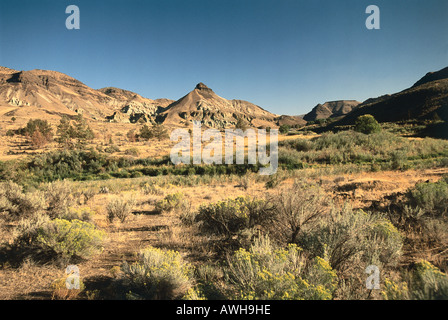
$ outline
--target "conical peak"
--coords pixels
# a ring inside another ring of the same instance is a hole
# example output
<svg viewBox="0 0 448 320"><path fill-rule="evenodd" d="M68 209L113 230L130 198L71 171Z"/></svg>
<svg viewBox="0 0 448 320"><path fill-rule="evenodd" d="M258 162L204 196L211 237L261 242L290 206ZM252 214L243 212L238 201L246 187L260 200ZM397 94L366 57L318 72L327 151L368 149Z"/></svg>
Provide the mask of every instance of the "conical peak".
<svg viewBox="0 0 448 320"><path fill-rule="evenodd" d="M201 82L202 83L197 84L195 88L197 90L205 90L212 91L212 89L211 89L205 85L205 84Z"/></svg>

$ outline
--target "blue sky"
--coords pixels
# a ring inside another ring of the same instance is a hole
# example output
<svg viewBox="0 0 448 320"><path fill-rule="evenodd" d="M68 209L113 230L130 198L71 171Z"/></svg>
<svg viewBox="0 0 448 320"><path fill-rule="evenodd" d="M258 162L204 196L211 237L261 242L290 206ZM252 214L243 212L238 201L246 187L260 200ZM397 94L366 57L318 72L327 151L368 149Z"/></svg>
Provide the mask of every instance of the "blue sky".
<svg viewBox="0 0 448 320"><path fill-rule="evenodd" d="M62 0L0 0L0 65L20 70L45 69L60 71L76 78L94 88L113 86L133 91L151 99L162 98L178 99L194 88L198 82L204 82L223 98L248 100L274 113L296 115L306 113L318 103L334 100L349 99L363 100L381 95L400 91L410 86L427 72L441 69L448 66L448 1L444 0L343 0L143 0L110 0L106 1ZM376 4L381 9L381 30L366 30L366 6ZM67 30L65 8L72 4L77 5L81 13L81 30Z"/></svg>

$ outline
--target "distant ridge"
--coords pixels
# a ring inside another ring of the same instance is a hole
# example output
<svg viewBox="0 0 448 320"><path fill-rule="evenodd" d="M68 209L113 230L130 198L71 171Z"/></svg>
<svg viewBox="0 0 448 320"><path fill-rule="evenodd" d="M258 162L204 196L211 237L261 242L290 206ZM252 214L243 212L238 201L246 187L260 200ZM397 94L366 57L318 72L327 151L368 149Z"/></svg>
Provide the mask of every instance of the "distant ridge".
<svg viewBox="0 0 448 320"><path fill-rule="evenodd" d="M333 101L327 102L323 104L319 104L315 107L307 114L303 118L304 120L309 121L315 121L315 120L331 118L343 116L349 113L359 106L362 103L354 100L342 100L338 101Z"/></svg>
<svg viewBox="0 0 448 320"><path fill-rule="evenodd" d="M0 66L0 106L17 107L8 112L8 116L17 116L28 117L30 113L41 118L52 117L59 117L65 115L83 114L84 116L93 120L104 121L116 116L123 122L135 121L142 117L148 120L154 117L159 107L165 107L173 101L153 100L144 98L139 95L126 90L109 88L102 90L93 89L76 79L56 71L43 70L37 69L29 71L18 71Z"/></svg>
<svg viewBox="0 0 448 320"><path fill-rule="evenodd" d="M391 95L387 95L374 99L368 99L347 115L342 119L332 124L329 128L337 126L354 124L355 120L361 115L366 114L371 114L380 122L393 122L414 119L420 120L440 118L448 122L448 68L445 68L440 71L429 73L419 80L410 88Z"/></svg>
<svg viewBox="0 0 448 320"><path fill-rule="evenodd" d="M148 122L161 122L175 126L185 126L195 120L199 120L206 126L220 129L234 127L240 118L249 126L256 127L276 127L285 122L296 124L305 124L303 118L290 116L281 116L271 113L256 105L243 100L228 100L219 96L210 88L202 82L197 84L194 89L185 96L176 101L168 99L151 99L143 97L135 92L113 87L108 87L96 90L89 87L77 79L56 71L43 70L19 71L0 66L0 108L4 111L0 114L10 117L17 116L26 118L30 116L44 118L56 118L66 115L82 114L86 117L96 121L131 123L139 121Z"/></svg>
<svg viewBox="0 0 448 320"><path fill-rule="evenodd" d="M177 101L168 99L149 99L131 91L112 87L108 87L96 90L89 87L77 79L56 71L38 69L27 71L20 71L0 66L0 115L6 117L57 119L64 115L82 114L93 121L132 123L139 121L148 122L158 122L173 126L188 126L194 121L201 121L204 126L218 129L233 128L241 118L249 127L264 128L275 128L283 124L294 125L305 125L307 121L331 118L337 118L328 128L352 124L360 115L371 114L380 122L392 122L411 119L441 119L448 122L448 67L435 72L429 72L410 88L394 94L368 99L362 103L352 100L332 101L317 105L305 116L290 116L274 114L248 101L236 99L229 100L222 97L201 81L188 93Z"/></svg>
<svg viewBox="0 0 448 320"><path fill-rule="evenodd" d="M430 72L428 73L422 78L413 85L413 88L430 82L440 80L447 79L448 77L448 67L445 68L440 70L436 72Z"/></svg>

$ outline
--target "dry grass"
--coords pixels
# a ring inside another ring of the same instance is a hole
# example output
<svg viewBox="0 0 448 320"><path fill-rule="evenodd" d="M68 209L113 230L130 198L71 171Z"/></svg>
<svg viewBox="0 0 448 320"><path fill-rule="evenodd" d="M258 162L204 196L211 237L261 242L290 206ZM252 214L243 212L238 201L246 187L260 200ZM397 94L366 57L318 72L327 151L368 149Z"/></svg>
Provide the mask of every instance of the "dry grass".
<svg viewBox="0 0 448 320"><path fill-rule="evenodd" d="M278 173L282 178L274 189L266 189L265 185L269 178L250 173L243 177L235 176L199 177L197 183L177 183L189 177L143 177L131 179L113 179L102 181L69 182L74 193L85 191L93 191L88 200L79 200L82 205L87 206L95 213L92 217L93 224L107 233L107 241L102 252L88 260L77 263L86 289L75 298L79 299L98 298L114 298L113 280L117 277L117 268L125 261L130 263L137 260L137 252L149 246L179 251L186 260L197 267L207 261L215 261L216 255L210 247L209 239L198 233L195 225L185 226L181 221L182 212L178 210L167 212L160 212L156 210L155 204L169 194L182 193L189 203L191 211L196 211L202 205L240 196L250 196L256 198L266 198L271 194L275 194L279 188L290 190L296 178L308 178L321 186L327 199L332 200L339 206L348 201L354 209L373 209L386 212L392 198L421 182L439 180L443 175L448 173L448 168L436 168L421 170L371 172L364 172L354 165L352 173L347 166L322 166ZM0 266L0 299L51 299L54 292L52 285L54 281L64 276L65 266L51 265L40 265L28 259L18 267L13 267L6 262ZM136 125L109 123L94 123L92 127L97 136L90 147L106 147L112 137L113 144L121 150L113 155L125 156L125 149L136 148L140 158L168 155L171 147L174 143L169 141L129 142L125 134ZM55 143L47 145L44 149L32 150L27 147L24 138L17 136L0 140L0 161L22 158L27 155L53 150L58 147ZM420 247L406 247L402 264L407 265L420 259L425 259L439 265L447 256L427 246ZM132 197L135 202L132 212L124 221L115 220L111 222L108 218L107 203L119 197ZM11 245L14 239L14 230L19 221L7 221L0 215L0 244ZM8 123L2 127L2 131L23 127L23 121L19 119L14 123ZM146 191L142 186L149 181L157 186L157 192ZM297 139L297 136L279 136L279 140ZM111 192L104 194L98 193L101 187L107 187ZM316 135L300 136L306 140Z"/></svg>
<svg viewBox="0 0 448 320"><path fill-rule="evenodd" d="M135 261L137 252L149 245L162 248L179 250L194 265L213 258L212 254L207 245L207 239L198 235L194 228L181 225L179 212L154 213L154 202L163 199L163 195L147 195L143 192L134 189L123 194L131 193L135 198L136 204L132 215L123 223L117 221L110 223L107 218L107 213L104 204L116 197L116 194L96 194L89 202L90 207L97 213L92 218L96 225L107 232L108 240L102 253L89 260L78 264L82 277L89 291L100 289L105 298L114 293L106 290L113 277L111 270L125 260L129 262ZM355 208L364 208L375 202L381 202L392 194L403 191L421 181L435 181L448 171L447 169L428 170L418 172L387 172L338 176L322 176L319 182L326 192L327 196L341 201L350 201ZM51 297L51 284L63 275L65 267L41 266L28 262L17 268L12 268L5 264L0 270L0 299L47 299ZM209 186L201 185L189 187L172 186L168 188L167 193L182 192L191 203L194 211L202 204L248 195L259 197L267 196L263 182L256 182L252 179L249 183L246 191L235 182L218 184ZM1 224L1 241L6 244L12 240L14 224ZM431 252L418 251L409 259L430 258ZM93 182L71 182L75 190L79 187L87 188ZM287 179L281 183L286 188L292 183L292 179ZM86 293L81 293L79 298L87 298ZM126 185L132 181L117 181Z"/></svg>

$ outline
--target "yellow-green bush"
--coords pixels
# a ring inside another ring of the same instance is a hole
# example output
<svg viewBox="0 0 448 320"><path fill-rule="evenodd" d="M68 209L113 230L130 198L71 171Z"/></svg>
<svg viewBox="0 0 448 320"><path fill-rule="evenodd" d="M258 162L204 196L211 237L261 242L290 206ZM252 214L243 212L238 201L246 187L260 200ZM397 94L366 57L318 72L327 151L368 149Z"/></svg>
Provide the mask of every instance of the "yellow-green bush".
<svg viewBox="0 0 448 320"><path fill-rule="evenodd" d="M423 260L416 264L415 269L413 276L413 280L411 284L413 298L420 300L444 300L448 299L448 275L442 272L436 267L427 261Z"/></svg>
<svg viewBox="0 0 448 320"><path fill-rule="evenodd" d="M426 260L422 260L415 264L412 272L405 275L405 281L394 282L386 278L384 282L382 293L383 298L389 300L404 300L408 299L415 300L444 300L448 299L448 275L442 272L436 267Z"/></svg>
<svg viewBox="0 0 448 320"><path fill-rule="evenodd" d="M381 216L368 213L361 210L356 211L347 206L340 209L333 209L330 214L319 220L319 224L303 231L297 243L313 256L318 256L327 257L332 268L342 271L350 269L354 266L369 265L373 263L387 266L395 264L401 255L401 250L403 245L402 238L399 232L388 220Z"/></svg>
<svg viewBox="0 0 448 320"><path fill-rule="evenodd" d="M226 274L229 282L234 286L234 294L233 298L240 299L254 300L258 299L265 300L299 300L303 299L310 300L326 300L331 299L336 286L337 275L324 259L317 258L307 264L300 248L291 243L285 250L272 245L268 237L260 237L248 250L240 249L228 258L228 266Z"/></svg>
<svg viewBox="0 0 448 320"><path fill-rule="evenodd" d="M76 220L69 221L62 219L56 219L43 225L37 230L34 243L46 248L53 250L56 253L64 258L70 259L71 257L88 258L93 255L102 251L105 236L105 232L96 228L93 224L74 219Z"/></svg>
<svg viewBox="0 0 448 320"><path fill-rule="evenodd" d="M165 212L163 211L169 212L175 209L179 209L185 202L183 193L174 193L166 196L165 197L165 198L161 200L156 202L155 206L156 210L160 212Z"/></svg>
<svg viewBox="0 0 448 320"><path fill-rule="evenodd" d="M142 191L145 195L151 194L152 195L158 195L162 196L165 194L163 189L159 186L154 184L150 184L146 182L140 184Z"/></svg>
<svg viewBox="0 0 448 320"><path fill-rule="evenodd" d="M182 300L196 300L194 301L201 300L207 300L203 293L200 289L196 288L190 288L182 298Z"/></svg>
<svg viewBox="0 0 448 320"><path fill-rule="evenodd" d="M337 274L331 267L328 261L320 257L315 257L313 260L311 265L307 272L307 278L310 283L318 284L316 294L321 295L319 294L326 295L330 298L328 294L332 292L336 289L337 283Z"/></svg>
<svg viewBox="0 0 448 320"><path fill-rule="evenodd" d="M252 228L257 225L262 225L269 221L272 216L272 207L264 200L260 200L247 197L239 197L235 199L230 199L207 205L202 205L199 210L196 220L199 224L200 228L204 233L227 237L228 238L246 229Z"/></svg>
<svg viewBox="0 0 448 320"><path fill-rule="evenodd" d="M121 266L124 273L123 285L127 292L132 294L127 294L127 298L158 299L162 300L173 299L179 299L186 295L191 297L193 292L189 291L192 287L192 268L188 263L184 262L179 252L151 247L148 247L140 252L138 262L131 264L125 263Z"/></svg>
<svg viewBox="0 0 448 320"><path fill-rule="evenodd" d="M368 234L368 240L371 245L366 251L369 253L370 257L366 257L373 263L376 257L382 264L389 266L396 265L402 253L403 241L403 237L394 225L387 219L381 216L372 216L372 223L370 231ZM375 255L371 255L371 253L376 253Z"/></svg>
<svg viewBox="0 0 448 320"><path fill-rule="evenodd" d="M434 183L421 183L416 185L415 187L408 190L407 195L409 201L412 205L421 209L425 212L425 214L431 215L438 216L446 215L448 211L448 183L443 179L439 181Z"/></svg>
<svg viewBox="0 0 448 320"><path fill-rule="evenodd" d="M385 278L383 286L383 290L381 292L383 299L388 300L405 300L409 299L409 291L408 286L406 282L395 282L387 278Z"/></svg>

